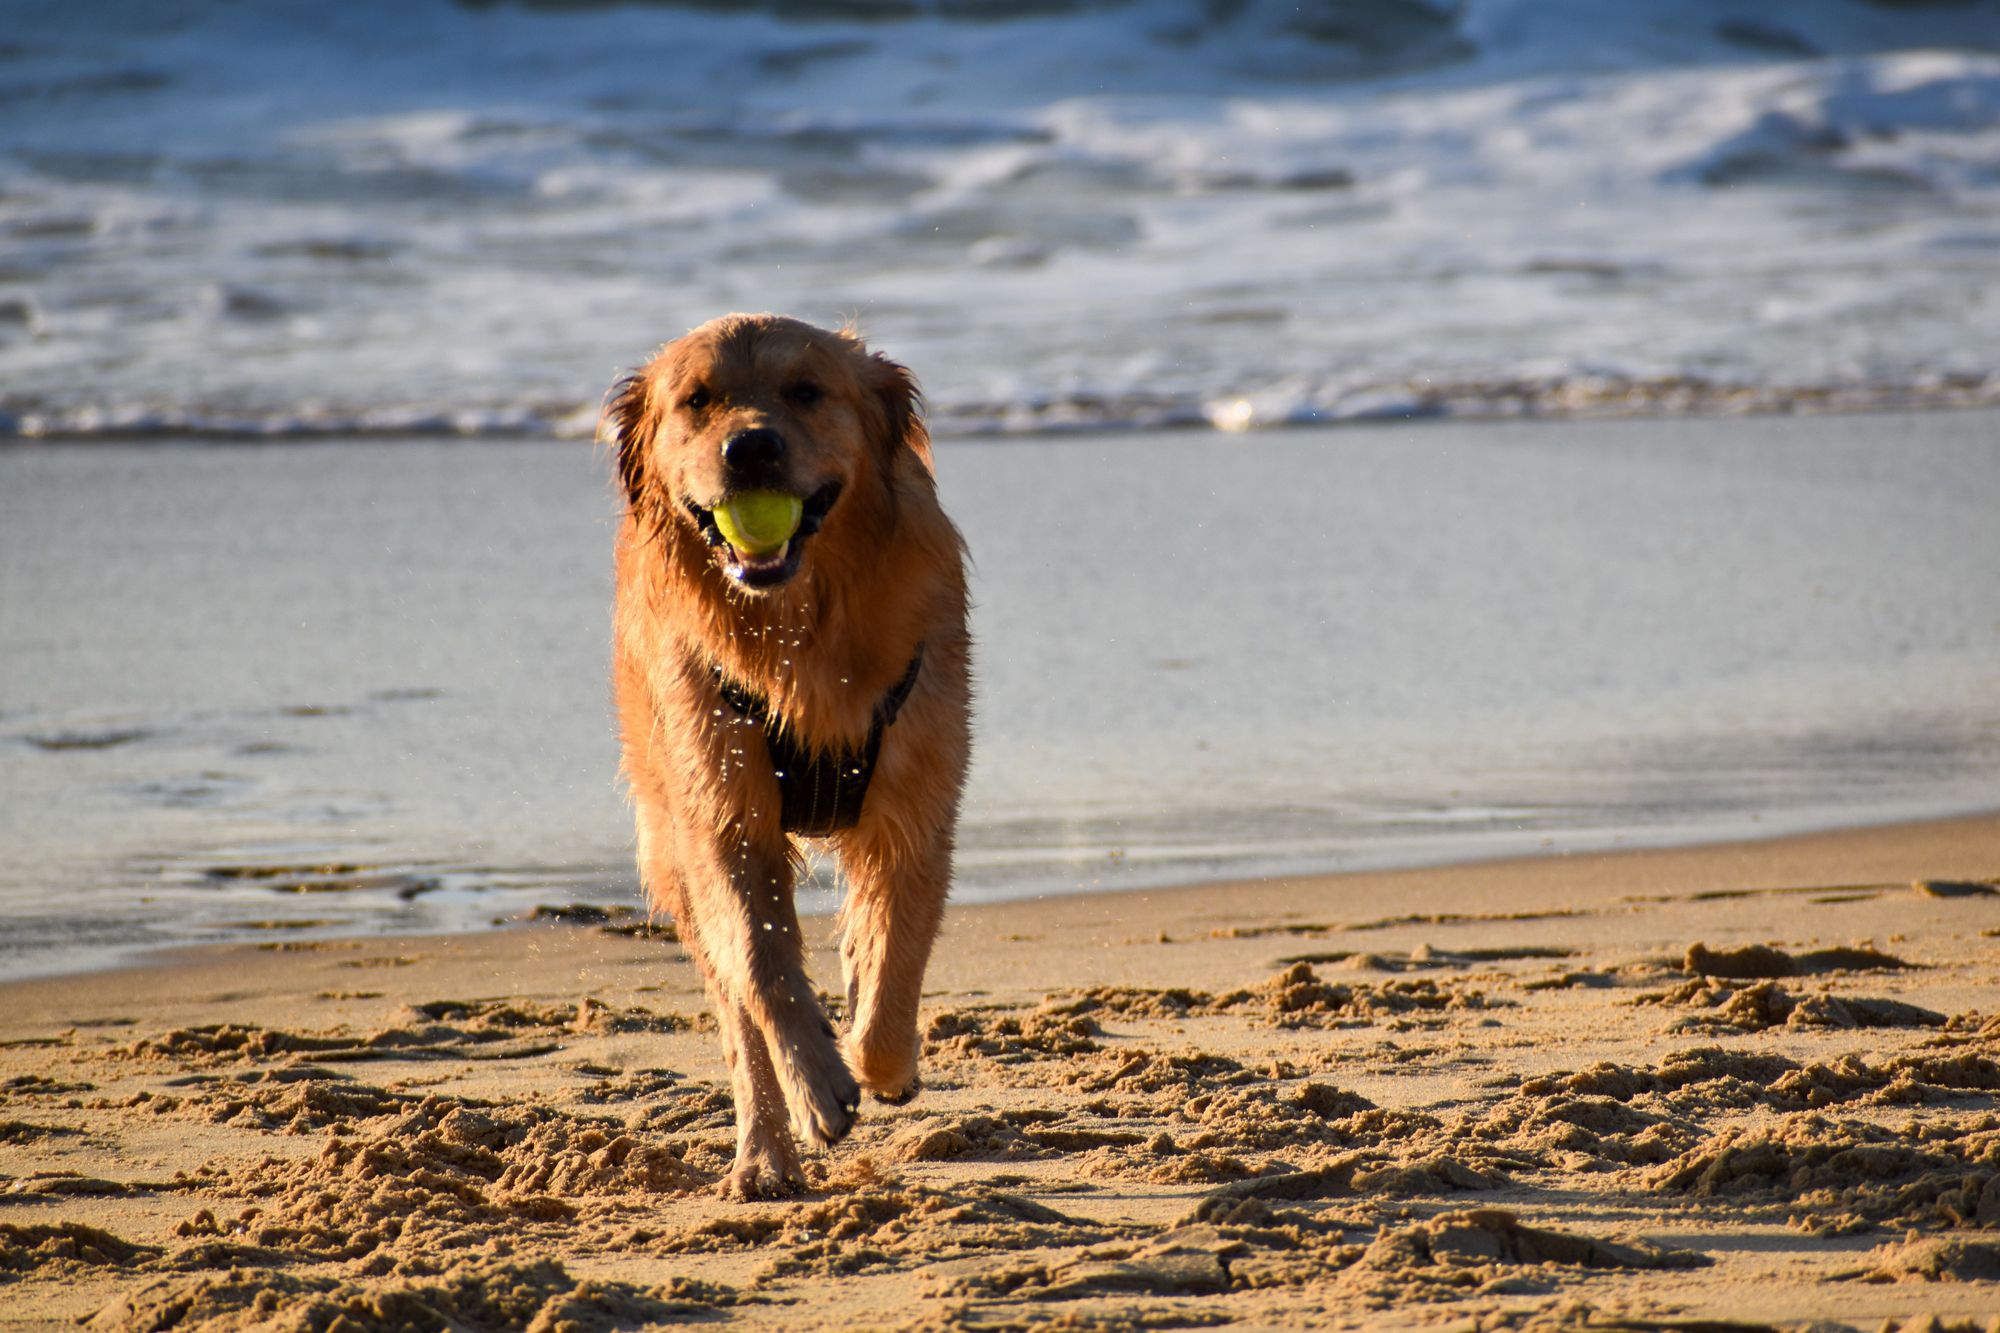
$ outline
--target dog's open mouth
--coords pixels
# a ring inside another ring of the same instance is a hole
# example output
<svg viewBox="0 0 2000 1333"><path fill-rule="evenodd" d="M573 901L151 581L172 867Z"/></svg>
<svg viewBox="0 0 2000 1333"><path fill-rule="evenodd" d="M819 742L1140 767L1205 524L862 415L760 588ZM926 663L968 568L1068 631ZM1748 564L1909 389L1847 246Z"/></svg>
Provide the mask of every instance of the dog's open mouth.
<svg viewBox="0 0 2000 1333"><path fill-rule="evenodd" d="M730 579L749 589L769 589L785 584L798 572L807 540L818 531L842 491L839 481L830 481L805 498L798 508L796 525L781 540L768 540L771 531L781 531L788 521L759 511L784 509L785 495L768 492L751 497L757 508L743 513L746 497L728 496L707 508L688 498L685 503ZM768 539L753 550L750 541L761 534ZM778 529L756 532L775 522ZM719 522L717 509L729 510ZM735 534L725 536L725 525Z"/></svg>

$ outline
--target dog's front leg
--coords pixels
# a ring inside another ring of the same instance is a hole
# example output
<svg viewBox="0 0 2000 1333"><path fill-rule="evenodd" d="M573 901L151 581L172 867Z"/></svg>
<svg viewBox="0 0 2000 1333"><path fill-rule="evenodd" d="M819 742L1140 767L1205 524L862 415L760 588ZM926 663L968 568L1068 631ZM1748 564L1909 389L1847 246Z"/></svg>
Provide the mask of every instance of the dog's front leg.
<svg viewBox="0 0 2000 1333"><path fill-rule="evenodd" d="M858 1110L859 1090L840 1055L832 1027L805 972L802 941L793 898L792 869L781 842L769 849L739 844L705 880L717 900L697 907L707 965L716 991L718 1012L726 1026L734 1022L739 1066L745 1070L751 1094L747 1113L739 1090L739 1133L761 1141L784 1132L768 1096L760 1096L760 1074L768 1069L799 1138L826 1147L846 1136Z"/></svg>
<svg viewBox="0 0 2000 1333"><path fill-rule="evenodd" d="M673 916L683 945L701 973L717 1023L731 1082L737 1134L737 1156L721 1187L724 1196L752 1200L799 1192L806 1184L787 1119L786 1097L770 1057L765 1038L740 996L745 968L740 964L749 932L729 919L741 915L740 892L717 891L718 871L704 876L684 876L663 855L670 827L650 802L639 800L639 853L653 901Z"/></svg>
<svg viewBox="0 0 2000 1333"><path fill-rule="evenodd" d="M949 838L941 835L920 850L900 850L864 826L842 839L842 857L850 888L840 915L841 952L849 1005L848 1063L861 1084L881 1100L897 1105L917 1092L918 1022L922 981L945 906L951 863Z"/></svg>
<svg viewBox="0 0 2000 1333"><path fill-rule="evenodd" d="M788 1128L785 1097L762 1034L743 1006L722 994L719 986L710 984L711 1001L717 1015L735 1103L737 1147L735 1160L721 1188L724 1196L750 1201L800 1192L806 1184L792 1134Z"/></svg>

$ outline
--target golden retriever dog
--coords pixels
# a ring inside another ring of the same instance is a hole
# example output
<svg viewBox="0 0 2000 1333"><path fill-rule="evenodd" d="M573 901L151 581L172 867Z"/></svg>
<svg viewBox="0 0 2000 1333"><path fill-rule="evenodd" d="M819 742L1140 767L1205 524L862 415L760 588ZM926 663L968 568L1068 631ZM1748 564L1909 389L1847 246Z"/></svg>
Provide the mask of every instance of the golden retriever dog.
<svg viewBox="0 0 2000 1333"><path fill-rule="evenodd" d="M747 1200L798 1191L804 1183L795 1137L829 1147L851 1129L863 1090L894 1103L917 1091L919 992L948 891L957 812L969 751L969 640L962 538L939 504L917 387L905 367L868 352L858 337L771 315L737 314L695 328L612 388L602 421L628 501L615 548L614 682L640 875L651 902L671 915L707 986L731 1073L739 1149L722 1191ZM809 839L838 856L848 887L839 918L848 1030L838 1039L807 976L792 889Z"/></svg>

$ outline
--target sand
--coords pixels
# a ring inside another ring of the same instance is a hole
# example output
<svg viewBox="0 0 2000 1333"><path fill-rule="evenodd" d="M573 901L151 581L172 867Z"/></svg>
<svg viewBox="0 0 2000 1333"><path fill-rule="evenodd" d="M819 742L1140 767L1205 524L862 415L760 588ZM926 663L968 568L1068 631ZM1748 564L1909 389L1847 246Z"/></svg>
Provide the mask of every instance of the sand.
<svg viewBox="0 0 2000 1333"><path fill-rule="evenodd" d="M605 1329L695 1324L743 1328L1465 1328L1988 1327L2000 1289L2000 816L1767 842L1042 900L955 909L929 981L924 1093L907 1108L869 1107L851 1141L811 1159L812 1192L796 1201L745 1205L714 1194L732 1148L726 1081L695 977L667 932L592 909L458 937L237 944L121 970L0 988L0 1325L10 1328ZM838 975L819 920L814 974L829 987Z"/></svg>

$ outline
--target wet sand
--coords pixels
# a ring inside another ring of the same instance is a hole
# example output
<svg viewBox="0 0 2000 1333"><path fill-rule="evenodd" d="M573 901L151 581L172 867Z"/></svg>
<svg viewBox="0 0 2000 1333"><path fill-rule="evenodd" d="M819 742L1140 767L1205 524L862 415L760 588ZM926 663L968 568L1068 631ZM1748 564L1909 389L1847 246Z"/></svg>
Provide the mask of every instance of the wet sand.
<svg viewBox="0 0 2000 1333"><path fill-rule="evenodd" d="M812 1158L810 1195L748 1206L714 1194L732 1147L726 1081L693 971L664 929L599 911L456 937L231 945L118 971L13 984L0 995L0 1327L609 1328L695 1323L747 1328L1563 1327L1882 1326L1986 1326L2000 1278L2000 816L1756 843L1037 900L956 909L929 979L924 1093L907 1108L869 1107L850 1142ZM838 979L820 919L814 975Z"/></svg>

